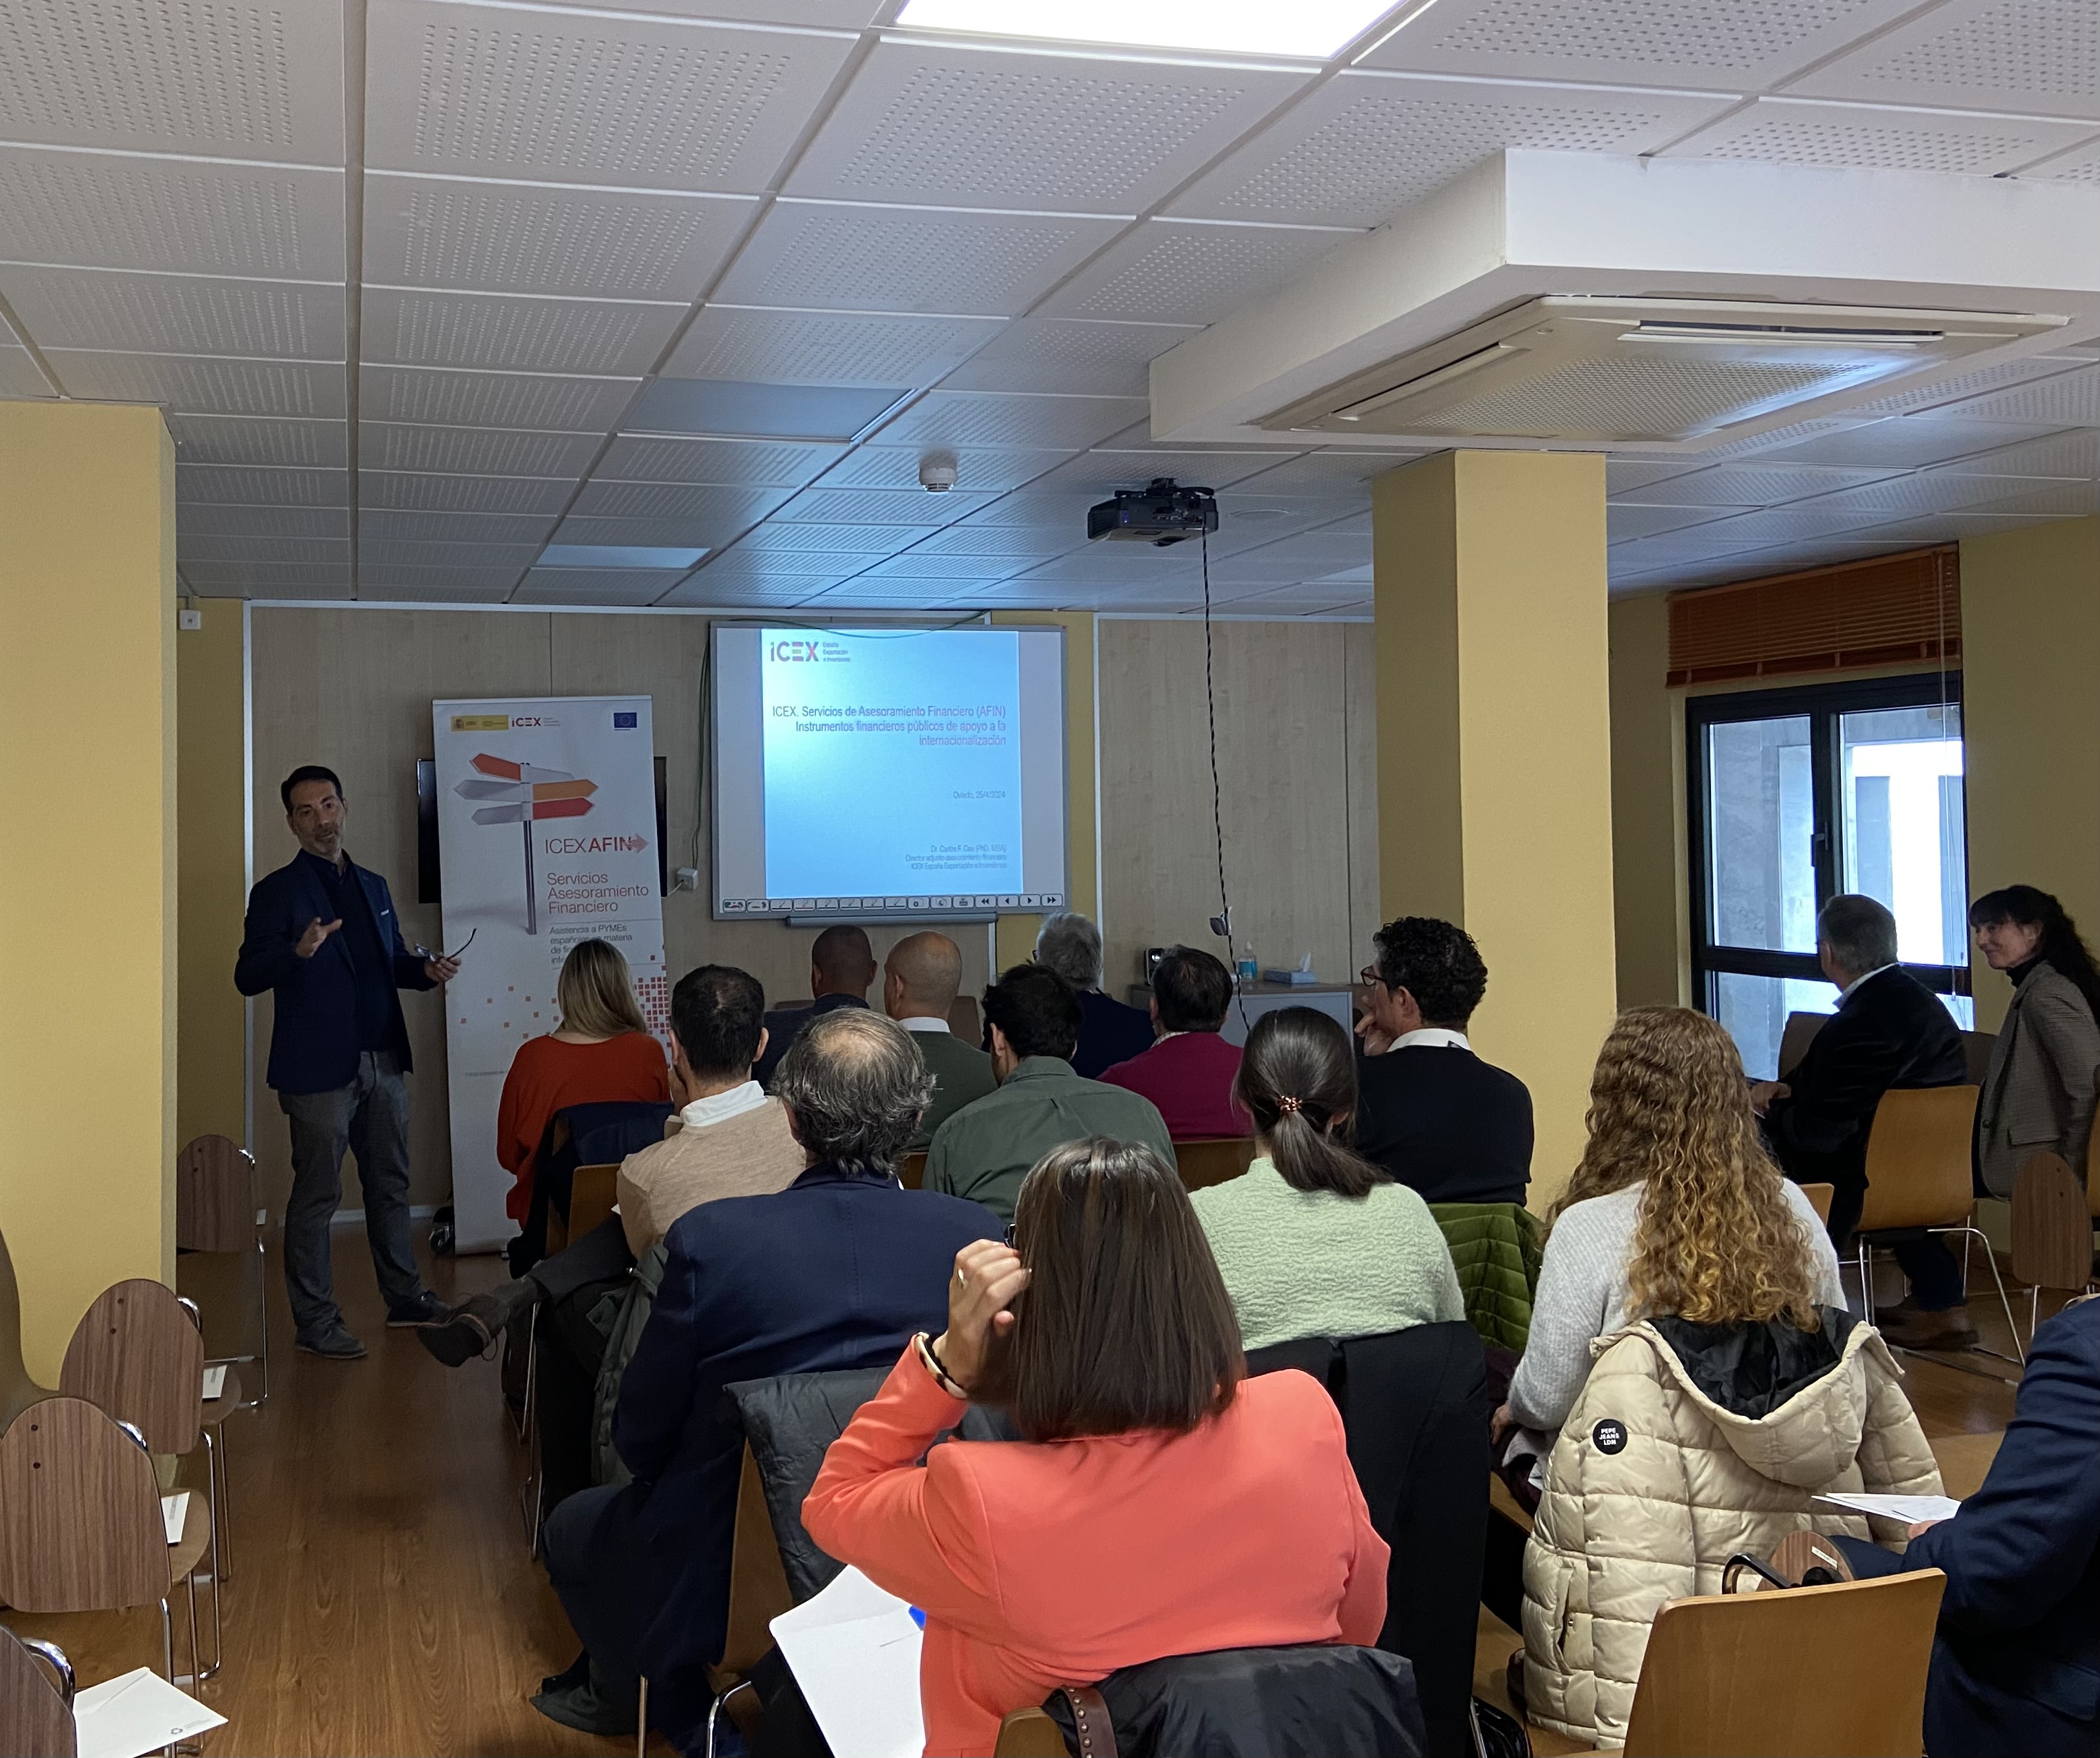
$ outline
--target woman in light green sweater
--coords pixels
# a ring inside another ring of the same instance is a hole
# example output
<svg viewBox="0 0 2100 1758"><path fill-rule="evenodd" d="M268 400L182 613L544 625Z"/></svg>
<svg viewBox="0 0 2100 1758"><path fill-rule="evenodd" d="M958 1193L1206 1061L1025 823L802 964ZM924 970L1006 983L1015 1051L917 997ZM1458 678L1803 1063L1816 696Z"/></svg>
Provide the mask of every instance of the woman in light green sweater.
<svg viewBox="0 0 2100 1758"><path fill-rule="evenodd" d="M1253 1121L1255 1158L1245 1175L1191 1195L1238 1318L1246 1349L1308 1337L1352 1338L1466 1316L1456 1275L1444 1236L1421 1197L1357 1155L1341 1140L1357 1099L1354 1058L1346 1033L1335 1019L1312 1008L1288 1007L1263 1014L1249 1035L1233 1094Z"/></svg>

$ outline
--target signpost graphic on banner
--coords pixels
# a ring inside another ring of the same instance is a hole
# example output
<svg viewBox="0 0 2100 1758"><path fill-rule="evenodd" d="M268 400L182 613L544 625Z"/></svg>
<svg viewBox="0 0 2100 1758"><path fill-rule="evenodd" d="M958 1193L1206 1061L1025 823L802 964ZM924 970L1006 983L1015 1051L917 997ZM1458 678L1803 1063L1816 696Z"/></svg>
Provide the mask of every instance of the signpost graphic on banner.
<svg viewBox="0 0 2100 1758"><path fill-rule="evenodd" d="M513 1179L496 1159L497 1111L503 1081L521 1044L557 1028L556 979L570 949L585 939L605 939L627 956L646 1021L660 1040L667 1037L669 983L664 961L657 852L651 703L646 696L434 702L443 927L448 945L478 934L475 956L448 988L448 1072L457 1237L461 1251L500 1249L515 1230L505 1206Z"/></svg>

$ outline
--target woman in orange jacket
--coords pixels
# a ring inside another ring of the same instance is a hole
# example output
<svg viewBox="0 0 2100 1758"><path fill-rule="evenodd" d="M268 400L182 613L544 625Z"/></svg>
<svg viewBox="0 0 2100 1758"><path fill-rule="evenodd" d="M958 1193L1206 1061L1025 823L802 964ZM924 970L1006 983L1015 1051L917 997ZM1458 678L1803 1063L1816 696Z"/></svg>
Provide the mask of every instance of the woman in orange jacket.
<svg viewBox="0 0 2100 1758"><path fill-rule="evenodd" d="M1056 1149L1032 1169L1017 1198L1013 1247L979 1241L960 1252L949 1288L949 1327L937 1341L920 1336L831 1450L802 1511L814 1542L926 1613L920 1681L928 1753L990 1755L1004 1713L1039 1703L1059 1684L1096 1682L1118 1668L1167 1655L1250 1646L1375 1641L1385 1618L1388 1548L1373 1530L1346 1452L1342 1421L1322 1386L1295 1371L1247 1380L1233 1308L1179 1178L1148 1148L1097 1138ZM933 1442L957 1424L970 1398L1007 1409L1024 1438L1018 1443Z"/></svg>

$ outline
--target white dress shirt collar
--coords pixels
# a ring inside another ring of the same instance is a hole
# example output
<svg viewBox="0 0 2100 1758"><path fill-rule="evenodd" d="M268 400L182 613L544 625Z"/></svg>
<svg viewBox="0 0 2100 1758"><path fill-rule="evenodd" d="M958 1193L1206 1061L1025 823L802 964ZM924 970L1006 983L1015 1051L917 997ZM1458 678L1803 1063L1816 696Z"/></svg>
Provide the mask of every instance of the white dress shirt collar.
<svg viewBox="0 0 2100 1758"><path fill-rule="evenodd" d="M689 1129L705 1128L763 1106L767 1097L762 1087L754 1079L722 1092L694 1100L681 1109L680 1115L683 1127Z"/></svg>
<svg viewBox="0 0 2100 1758"><path fill-rule="evenodd" d="M1841 1002L1850 998L1854 993L1866 983L1886 971L1897 968L1895 963L1884 965L1860 976L1842 991L1839 999Z"/></svg>
<svg viewBox="0 0 2100 1758"><path fill-rule="evenodd" d="M898 1023L907 1031L923 1033L950 1033L951 1029L946 1019L933 1016L910 1016L898 1020Z"/></svg>
<svg viewBox="0 0 2100 1758"><path fill-rule="evenodd" d="M1389 1047L1389 1053L1405 1048L1423 1047L1455 1047L1470 1050L1469 1040L1464 1032L1448 1028L1426 1026L1401 1035Z"/></svg>

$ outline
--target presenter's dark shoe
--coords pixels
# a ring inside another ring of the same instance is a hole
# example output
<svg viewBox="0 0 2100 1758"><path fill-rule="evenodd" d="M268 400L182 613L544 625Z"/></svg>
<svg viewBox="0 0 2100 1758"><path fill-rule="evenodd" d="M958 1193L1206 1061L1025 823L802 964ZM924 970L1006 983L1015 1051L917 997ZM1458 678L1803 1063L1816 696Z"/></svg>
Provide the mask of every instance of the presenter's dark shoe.
<svg viewBox="0 0 2100 1758"><path fill-rule="evenodd" d="M486 1293L473 1296L457 1309L441 1310L435 1320L417 1327L417 1338L437 1360L452 1368L491 1352L502 1325L498 1301Z"/></svg>
<svg viewBox="0 0 2100 1758"><path fill-rule="evenodd" d="M295 1346L298 1349L327 1359L346 1361L361 1359L368 1354L365 1346L339 1322L326 1329L295 1337Z"/></svg>
<svg viewBox="0 0 2100 1758"><path fill-rule="evenodd" d="M450 1315L450 1309L436 1296L426 1291L416 1302L389 1313L387 1324L389 1328L412 1328L432 1323L443 1323Z"/></svg>
<svg viewBox="0 0 2100 1758"><path fill-rule="evenodd" d="M1976 1347L1979 1333L1970 1324L1965 1305L1939 1311L1917 1311L1896 1323L1881 1327L1885 1341L1892 1346L1917 1350L1957 1350Z"/></svg>
<svg viewBox="0 0 2100 1758"><path fill-rule="evenodd" d="M591 1682L559 1690L542 1691L531 1699L533 1707L550 1720L585 1734L602 1737L631 1735L636 1732L638 1698L620 1704L611 1701Z"/></svg>

